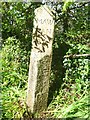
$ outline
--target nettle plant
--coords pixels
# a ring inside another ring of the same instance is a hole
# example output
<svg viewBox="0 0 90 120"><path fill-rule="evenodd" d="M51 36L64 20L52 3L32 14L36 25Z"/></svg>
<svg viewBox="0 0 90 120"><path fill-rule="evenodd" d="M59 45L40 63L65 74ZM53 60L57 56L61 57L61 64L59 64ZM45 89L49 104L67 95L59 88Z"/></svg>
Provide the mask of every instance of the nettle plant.
<svg viewBox="0 0 90 120"><path fill-rule="evenodd" d="M63 62L64 64L65 69L66 67L66 72L64 80L69 83L70 83L71 87L72 85L73 90L75 90L74 92L76 93L78 97L82 95L82 96L86 94L87 92L88 94L88 82L89 66L89 58L83 57L74 58L70 57L72 58L65 58ZM67 55L70 54L68 55L79 54L86 54L90 52L90 49L85 45L80 44L74 45L75 44L71 45L72 49L69 49L68 53L67 51Z"/></svg>
<svg viewBox="0 0 90 120"><path fill-rule="evenodd" d="M1 55L2 55L2 59L0 59L0 62L2 66L2 74L1 72L2 78L2 110L2 117L5 118L18 118L22 117L23 113L24 113L26 108L25 103L26 93L27 85L28 69L28 64L29 52L28 52L23 48L21 48L21 44L19 40L14 38L15 37L9 37L6 41L2 46Z"/></svg>
<svg viewBox="0 0 90 120"><path fill-rule="evenodd" d="M88 118L89 100L88 99L89 83L89 64L89 58L83 57L74 58L70 57L68 57L64 59L63 63L65 68L66 68L65 77L63 79L63 84L61 86L59 93L55 99L55 100L52 101L52 104L49 105L49 109L51 109L55 108L54 111L57 111L52 115L57 118L74 118L72 117L79 118ZM66 54L68 55L79 54L86 54L90 53L90 49L86 45L78 44L77 45L71 44L71 47ZM60 112L57 112L58 110Z"/></svg>
<svg viewBox="0 0 90 120"><path fill-rule="evenodd" d="M28 66L28 62L27 58L28 54L26 50L23 49L25 48L21 48L20 43L20 41L12 37L10 39L10 36L2 46L1 54L2 56L1 62L2 68L2 80L3 86L7 86L7 87L12 85L13 86L19 86L20 88L25 86L25 85L27 81Z"/></svg>

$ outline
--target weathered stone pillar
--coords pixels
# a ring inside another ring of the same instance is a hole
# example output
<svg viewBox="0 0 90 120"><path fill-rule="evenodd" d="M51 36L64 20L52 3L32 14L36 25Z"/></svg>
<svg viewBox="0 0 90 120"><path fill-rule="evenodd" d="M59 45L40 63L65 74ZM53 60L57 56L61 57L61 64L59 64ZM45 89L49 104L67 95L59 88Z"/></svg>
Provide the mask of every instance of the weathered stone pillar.
<svg viewBox="0 0 90 120"><path fill-rule="evenodd" d="M27 99L27 106L30 108L31 112L39 112L45 110L47 107L47 101L48 97L49 85L50 72L52 56L52 46L54 30L54 24L53 15L50 10L46 5L40 7L35 10L35 15L34 24L32 40L32 47L30 59L29 75L28 82Z"/></svg>

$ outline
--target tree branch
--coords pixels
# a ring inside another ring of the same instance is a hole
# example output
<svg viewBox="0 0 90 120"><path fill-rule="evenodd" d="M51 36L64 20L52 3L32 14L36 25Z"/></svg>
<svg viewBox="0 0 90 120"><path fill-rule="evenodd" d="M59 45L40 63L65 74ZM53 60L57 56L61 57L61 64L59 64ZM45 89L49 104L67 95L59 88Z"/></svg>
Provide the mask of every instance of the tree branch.
<svg viewBox="0 0 90 120"><path fill-rule="evenodd" d="M90 3L90 1L86 2L85 2L81 5L76 6L71 8L68 8L69 12L71 10L77 9L75 8L80 8L84 6L85 6L85 5ZM62 10L60 9L55 11L58 13L62 13ZM61 16L57 19L56 18L56 23L59 19L63 18L63 15Z"/></svg>

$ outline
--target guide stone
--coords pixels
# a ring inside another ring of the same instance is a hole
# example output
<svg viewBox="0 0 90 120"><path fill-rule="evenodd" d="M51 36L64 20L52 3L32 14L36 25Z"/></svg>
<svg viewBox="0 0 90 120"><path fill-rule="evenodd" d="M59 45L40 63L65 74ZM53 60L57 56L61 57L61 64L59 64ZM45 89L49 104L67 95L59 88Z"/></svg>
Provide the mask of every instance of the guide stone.
<svg viewBox="0 0 90 120"><path fill-rule="evenodd" d="M31 112L40 112L46 109L47 107L48 94L49 88L50 68L51 69L52 51L52 46L54 30L54 24L53 15L50 9L45 5L36 9L35 12L34 25L32 39L32 47L30 59L29 73L28 82L27 99L27 105L30 109Z"/></svg>

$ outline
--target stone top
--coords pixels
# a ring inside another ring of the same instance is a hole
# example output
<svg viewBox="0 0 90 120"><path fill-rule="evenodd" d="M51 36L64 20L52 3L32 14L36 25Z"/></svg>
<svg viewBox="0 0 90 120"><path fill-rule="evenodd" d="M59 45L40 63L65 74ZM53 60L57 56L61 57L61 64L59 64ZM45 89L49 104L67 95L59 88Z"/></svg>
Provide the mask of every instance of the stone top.
<svg viewBox="0 0 90 120"><path fill-rule="evenodd" d="M49 14L50 16L54 18L55 16L52 14L55 13L55 11L50 8L46 5L44 5L40 7L35 10L35 13L40 12L40 13L44 11L42 10L46 10ZM52 10L53 12L53 13L51 12Z"/></svg>
<svg viewBox="0 0 90 120"><path fill-rule="evenodd" d="M46 55L50 55L52 52L52 44L53 40L54 28L54 22L53 15L50 9L47 5L43 5L45 6L42 6L36 9L35 12L34 25L33 32L32 47L32 54L34 57L34 58L38 59L45 56Z"/></svg>

